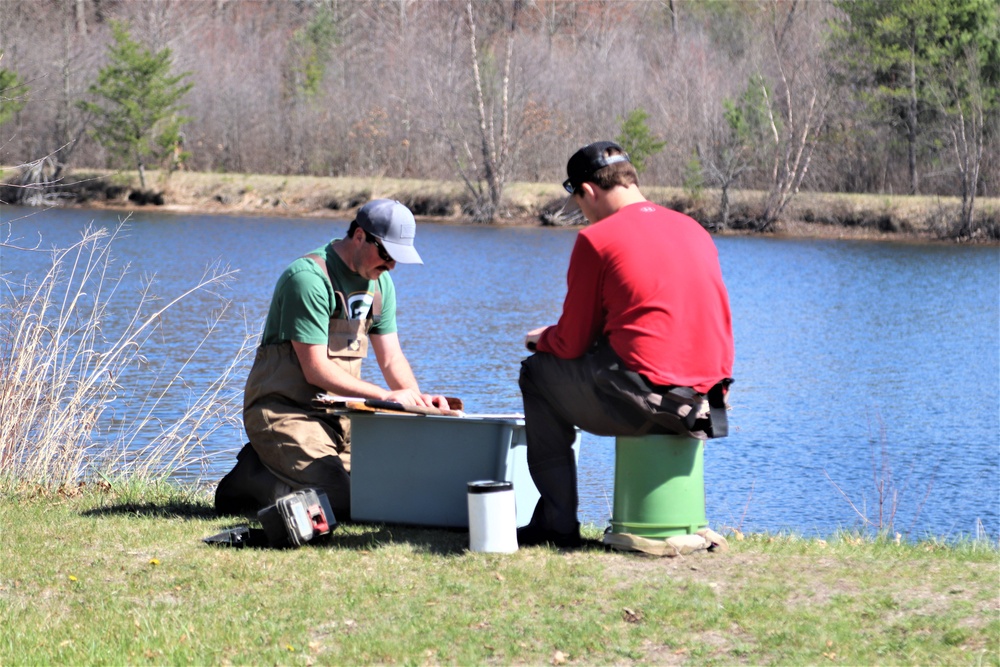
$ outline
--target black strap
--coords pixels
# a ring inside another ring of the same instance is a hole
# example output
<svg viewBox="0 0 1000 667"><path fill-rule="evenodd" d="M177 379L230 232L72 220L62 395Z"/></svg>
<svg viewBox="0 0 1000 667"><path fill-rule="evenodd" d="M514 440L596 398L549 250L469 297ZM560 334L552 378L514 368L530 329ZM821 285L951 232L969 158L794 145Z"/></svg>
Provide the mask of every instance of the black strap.
<svg viewBox="0 0 1000 667"><path fill-rule="evenodd" d="M711 430L710 437L715 438L728 437L728 421L726 395L728 391L728 387L735 381L731 378L725 378L710 388L707 395L710 409L711 421Z"/></svg>

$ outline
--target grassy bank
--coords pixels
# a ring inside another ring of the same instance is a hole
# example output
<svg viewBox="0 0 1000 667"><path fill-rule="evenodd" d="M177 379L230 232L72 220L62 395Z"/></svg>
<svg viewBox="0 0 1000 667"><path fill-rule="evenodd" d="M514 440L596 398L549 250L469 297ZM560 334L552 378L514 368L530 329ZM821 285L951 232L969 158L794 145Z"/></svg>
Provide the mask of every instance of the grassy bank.
<svg viewBox="0 0 1000 667"><path fill-rule="evenodd" d="M200 540L234 523L213 517L206 495L166 489L113 490L89 487L56 494L23 490L0 495L0 664L565 664L1000 664L1000 625L997 584L1000 567L996 546L977 542L948 546L932 542L904 544L846 536L826 542L773 535L732 539L728 552L662 559L605 551L595 544L574 552L531 547L510 555L469 554L466 533L385 526L340 526L329 544L284 551L209 547Z"/></svg>
<svg viewBox="0 0 1000 667"><path fill-rule="evenodd" d="M135 172L74 171L63 184L64 202L87 206L134 209L141 207L171 211L250 215L284 215L306 217L346 216L370 198L389 197L405 202L420 217L451 222L468 222L469 197L460 182L348 177L336 178L183 172L149 172L149 189L140 192ZM935 240L955 240L961 201L954 197L845 194L802 192L791 201L775 229L776 235L808 237L875 238ZM510 183L505 190L506 211L496 223L531 225L568 222L556 213L566 195L558 183ZM678 188L643 187L644 194L653 201L684 212L713 229L719 218L719 191L707 189L695 195ZM976 226L971 236L956 240L994 243L1000 241L1000 198L977 198ZM766 193L751 191L731 192L731 225L724 233L746 233L742 228L760 212ZM0 179L6 180L12 169L0 170Z"/></svg>

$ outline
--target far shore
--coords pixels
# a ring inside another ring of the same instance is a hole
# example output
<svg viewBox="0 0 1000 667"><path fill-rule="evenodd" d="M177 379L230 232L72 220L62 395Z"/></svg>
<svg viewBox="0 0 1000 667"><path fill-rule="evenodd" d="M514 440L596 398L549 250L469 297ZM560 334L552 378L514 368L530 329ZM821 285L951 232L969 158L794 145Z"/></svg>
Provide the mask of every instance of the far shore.
<svg viewBox="0 0 1000 667"><path fill-rule="evenodd" d="M258 215L306 218L350 218L358 207L372 198L387 197L407 203L419 220L455 224L478 224L468 212L469 193L460 182L370 177L317 177L187 172L147 172L147 189L141 190L137 173L79 169L66 176L58 187L50 188L59 206L134 211L143 210L206 215ZM792 198L768 236L776 237L887 240L906 242L930 242L1000 244L1000 197L981 197L976 200L976 223L968 235L957 231L961 201L954 197L801 192ZM762 235L754 227L753 220L767 193L741 190L731 191L730 224L720 228L720 192L708 188L696 194L678 188L642 186L643 193L652 201L689 214L714 233L722 235ZM515 182L505 187L503 211L490 224L498 226L571 226L583 222L561 212L565 196L560 184ZM16 170L0 167L0 180L8 182Z"/></svg>

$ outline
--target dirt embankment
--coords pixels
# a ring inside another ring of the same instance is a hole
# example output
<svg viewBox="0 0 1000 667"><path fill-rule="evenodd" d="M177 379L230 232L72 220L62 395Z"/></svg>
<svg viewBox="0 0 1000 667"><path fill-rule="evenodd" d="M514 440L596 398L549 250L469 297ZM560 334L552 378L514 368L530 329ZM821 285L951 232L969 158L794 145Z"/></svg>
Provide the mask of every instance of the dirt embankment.
<svg viewBox="0 0 1000 667"><path fill-rule="evenodd" d="M345 218L370 198L389 197L406 203L419 218L459 224L474 223L471 200L462 183L379 178L281 176L182 172L171 173L149 172L145 189L140 188L136 174L127 172L79 171L61 179L60 185L46 188L45 199L69 206L134 210L140 207L166 211L218 214ZM792 199L780 218L766 233L778 236L1000 243L1000 198L978 198L973 227L963 230L959 224L961 201L949 197L838 194L803 192ZM644 194L651 200L692 216L707 228L719 234L760 234L758 221L766 193L749 191L732 192L729 225L720 229L719 192L710 189L696 195L677 188L643 187ZM570 225L584 222L562 211L565 194L557 183L512 183L505 190L506 208L493 225ZM13 201L25 192L0 188L0 201ZM10 170L0 170L0 179L9 183Z"/></svg>

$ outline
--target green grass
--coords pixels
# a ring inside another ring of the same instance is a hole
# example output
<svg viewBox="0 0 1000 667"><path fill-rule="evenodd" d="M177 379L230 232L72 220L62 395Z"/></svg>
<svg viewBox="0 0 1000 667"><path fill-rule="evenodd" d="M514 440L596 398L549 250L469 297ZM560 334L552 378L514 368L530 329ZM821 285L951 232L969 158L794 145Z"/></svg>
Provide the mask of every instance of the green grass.
<svg viewBox="0 0 1000 667"><path fill-rule="evenodd" d="M200 540L236 522L213 517L207 493L132 484L113 491L106 484L56 493L22 488L0 496L0 664L526 664L941 664L1000 664L999 560L996 544L901 543L844 535L829 541L757 535L731 540L728 552L666 559L605 551L596 543L576 552L531 547L510 555L470 554L465 532L372 525L339 526L328 544L292 550L232 549L206 546Z"/></svg>
<svg viewBox="0 0 1000 667"><path fill-rule="evenodd" d="M69 664L512 664L817 664L1000 664L1000 561L995 543L909 543L845 534L827 542L787 536L733 536L730 551L668 560L605 551L596 542L576 553L534 548L506 556L468 553L466 533L385 526L342 526L327 544L289 551L217 549L200 540L234 524L213 515L208 493L157 484L173 470L194 463L209 415L232 414L239 395L229 383L241 349L183 419L134 457L94 456L92 435L100 413L115 399L121 369L137 361L159 318L138 316L154 298L145 288L122 312L136 313L123 333L102 331L103 313L118 306L111 233L90 229L79 242L54 254L52 270L20 299L4 300L0 314L0 400L0 665ZM121 449L154 420L158 398L151 396L124 432ZM319 200L315 184L282 178L281 189ZM93 470L105 470L101 483L76 488L70 483ZM212 286L228 274L210 270L190 291ZM247 177L232 198L266 189ZM172 295L164 308L186 297ZM19 249L0 238L8 252Z"/></svg>

